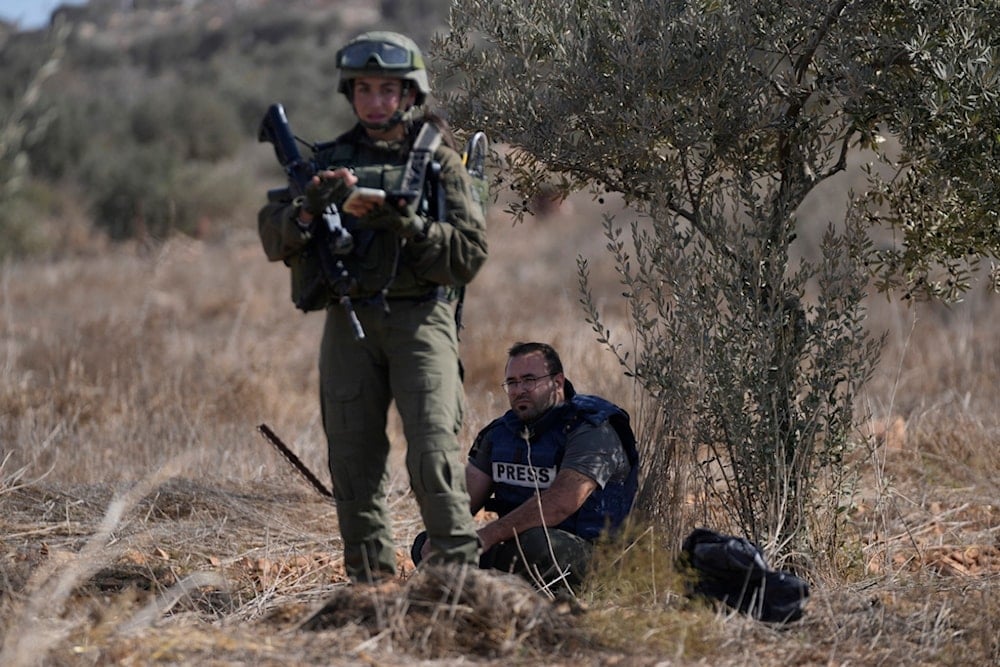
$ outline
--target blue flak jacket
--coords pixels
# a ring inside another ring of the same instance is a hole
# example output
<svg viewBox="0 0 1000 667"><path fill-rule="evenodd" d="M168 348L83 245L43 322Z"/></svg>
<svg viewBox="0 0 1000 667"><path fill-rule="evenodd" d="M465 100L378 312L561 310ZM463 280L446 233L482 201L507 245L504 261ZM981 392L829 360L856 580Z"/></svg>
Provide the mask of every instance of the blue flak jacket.
<svg viewBox="0 0 1000 667"><path fill-rule="evenodd" d="M549 470L558 469L561 464L569 437L577 427L587 423L597 427L607 421L616 430L632 469L624 480L610 480L605 488L595 490L578 511L556 527L592 541L606 530L613 534L621 525L632 508L638 485L638 452L628 413L610 402L594 395L574 394L563 404L552 409L531 426L531 434L528 443L524 437L524 425L513 411L509 411L486 427L481 435L491 443L493 469L510 470L529 471L510 481L494 478L494 495L486 507L502 516L533 497L536 491L551 484Z"/></svg>

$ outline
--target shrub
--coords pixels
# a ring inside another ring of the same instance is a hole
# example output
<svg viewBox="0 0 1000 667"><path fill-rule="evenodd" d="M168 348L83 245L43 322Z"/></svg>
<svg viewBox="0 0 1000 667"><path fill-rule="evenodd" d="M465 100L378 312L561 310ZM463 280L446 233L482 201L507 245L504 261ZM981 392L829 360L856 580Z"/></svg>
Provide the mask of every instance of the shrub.
<svg viewBox="0 0 1000 667"><path fill-rule="evenodd" d="M150 235L157 237L165 236L179 224L180 216L172 192L177 170L177 160L154 145L119 148L113 159L107 159L106 152L90 156L86 171L93 197L91 208L96 227L107 232L112 239L119 240Z"/></svg>
<svg viewBox="0 0 1000 667"><path fill-rule="evenodd" d="M43 110L35 114L29 121L31 128L24 140L30 173L37 178L57 180L72 173L75 169L84 153L92 130L90 126L85 108L86 102L76 97L54 98Z"/></svg>

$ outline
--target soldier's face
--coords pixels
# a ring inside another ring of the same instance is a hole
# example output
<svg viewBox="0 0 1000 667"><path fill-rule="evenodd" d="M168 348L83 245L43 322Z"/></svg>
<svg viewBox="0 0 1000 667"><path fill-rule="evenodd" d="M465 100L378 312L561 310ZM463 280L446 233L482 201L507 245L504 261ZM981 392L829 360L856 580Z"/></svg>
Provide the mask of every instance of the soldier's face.
<svg viewBox="0 0 1000 667"><path fill-rule="evenodd" d="M403 90L402 80L397 78L374 76L372 77L359 77L354 80L353 95L353 103L355 112L360 120L373 125L377 125L388 122L397 111L404 111L415 102L416 93L412 86L405 96Z"/></svg>
<svg viewBox="0 0 1000 667"><path fill-rule="evenodd" d="M563 391L564 377L562 373L550 374L542 354L537 352L510 358L507 363L505 381L510 406L521 421L528 422L536 419L550 408L563 401Z"/></svg>

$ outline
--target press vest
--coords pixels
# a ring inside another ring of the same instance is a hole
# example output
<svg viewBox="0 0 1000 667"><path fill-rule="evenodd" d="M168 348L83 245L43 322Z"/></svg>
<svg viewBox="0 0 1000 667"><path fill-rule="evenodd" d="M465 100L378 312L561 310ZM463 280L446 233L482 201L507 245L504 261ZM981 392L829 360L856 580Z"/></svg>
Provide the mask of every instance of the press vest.
<svg viewBox="0 0 1000 667"><path fill-rule="evenodd" d="M576 394L565 403L553 409L532 425L532 431L527 443L523 435L524 425L513 411L509 411L486 428L480 436L488 439L492 446L491 466L495 494L486 507L503 516L552 484L563 459L568 439L575 429L585 423L597 426L609 421L618 435L631 466L630 472L624 480L611 479L604 488L595 489L580 509L556 527L592 541L606 529L614 532L622 523L631 509L638 486L638 453L627 413L608 401L597 396Z"/></svg>

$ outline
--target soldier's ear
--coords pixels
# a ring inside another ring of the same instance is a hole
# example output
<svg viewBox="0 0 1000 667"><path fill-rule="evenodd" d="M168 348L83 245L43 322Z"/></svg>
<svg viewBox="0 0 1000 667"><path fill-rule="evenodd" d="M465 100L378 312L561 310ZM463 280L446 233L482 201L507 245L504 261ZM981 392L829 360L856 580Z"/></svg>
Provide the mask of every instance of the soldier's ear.
<svg viewBox="0 0 1000 667"><path fill-rule="evenodd" d="M415 105L418 92L415 86L411 85L404 87L402 99L402 105L404 110L408 110Z"/></svg>

